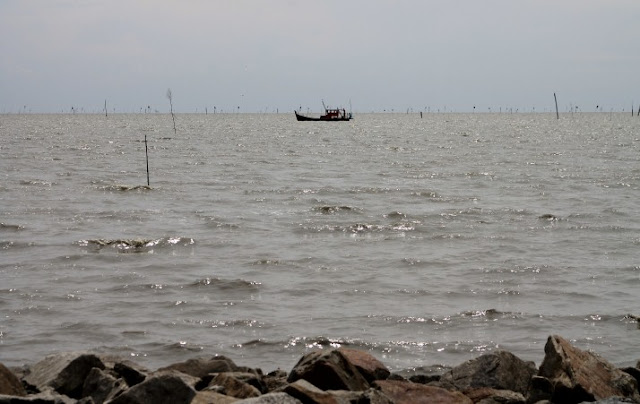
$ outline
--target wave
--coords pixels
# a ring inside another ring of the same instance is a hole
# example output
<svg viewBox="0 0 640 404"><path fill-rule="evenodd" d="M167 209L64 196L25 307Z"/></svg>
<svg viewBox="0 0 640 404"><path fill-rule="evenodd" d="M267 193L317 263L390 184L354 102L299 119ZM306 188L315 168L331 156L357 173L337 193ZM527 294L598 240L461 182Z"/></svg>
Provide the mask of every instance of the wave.
<svg viewBox="0 0 640 404"><path fill-rule="evenodd" d="M356 234L379 233L384 233L388 232L393 233L412 231L416 230L416 223L409 221L402 221L397 223L385 224L377 224L361 222L348 224L304 224L299 227L298 231L315 234L320 233L333 233Z"/></svg>
<svg viewBox="0 0 640 404"><path fill-rule="evenodd" d="M93 239L81 240L77 242L79 246L100 250L106 247L110 247L122 252L148 252L152 250L156 247L183 246L193 245L196 241L191 238L177 237L169 237L171 238L148 239L143 238L127 239Z"/></svg>

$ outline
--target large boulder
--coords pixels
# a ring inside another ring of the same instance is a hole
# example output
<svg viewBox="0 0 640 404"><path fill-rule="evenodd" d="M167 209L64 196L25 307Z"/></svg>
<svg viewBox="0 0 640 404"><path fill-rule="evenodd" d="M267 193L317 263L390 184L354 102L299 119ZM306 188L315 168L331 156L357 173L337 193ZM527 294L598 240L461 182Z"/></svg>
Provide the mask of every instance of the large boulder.
<svg viewBox="0 0 640 404"><path fill-rule="evenodd" d="M112 404L144 404L148 403L161 404L189 404L196 395L196 391L189 385L180 376L173 373L168 372L149 376L145 381L130 388L107 403Z"/></svg>
<svg viewBox="0 0 640 404"><path fill-rule="evenodd" d="M363 351L345 348L339 348L338 351L345 357L347 361L354 365L355 367L366 380L369 384L376 380L383 380L389 378L390 372L384 364L367 352Z"/></svg>
<svg viewBox="0 0 640 404"><path fill-rule="evenodd" d="M82 395L83 399L90 396L94 404L101 404L110 399L120 394L128 388L127 383L122 379L118 379L106 372L97 368L93 368L87 376L84 383Z"/></svg>
<svg viewBox="0 0 640 404"><path fill-rule="evenodd" d="M636 380L630 375L618 369L595 353L581 350L573 346L565 339L556 335L549 337L545 346L545 356L537 374L548 379L553 387L552 402L573 403L579 403L583 401L593 401L600 400L615 396L629 398L640 403L640 397L638 393Z"/></svg>
<svg viewBox="0 0 640 404"><path fill-rule="evenodd" d="M195 377L202 378L209 374L214 373L231 372L239 370L239 367L230 359L223 356L215 356L209 359L205 358L200 358L190 359L184 362L173 364L163 368L158 369L158 371L175 370Z"/></svg>
<svg viewBox="0 0 640 404"><path fill-rule="evenodd" d="M381 380L374 382L374 386L380 389L382 393L390 399L395 404L431 404L435 403L444 404L473 404L472 400L461 393L456 391L450 391L443 388L414 383L408 381L390 380Z"/></svg>
<svg viewBox="0 0 640 404"><path fill-rule="evenodd" d="M314 351L304 355L294 367L286 380L290 383L303 379L323 390L343 390L360 391L367 390L372 382L378 378L387 378L390 372L377 359L365 352L360 352L349 349L336 349L327 351Z"/></svg>
<svg viewBox="0 0 640 404"><path fill-rule="evenodd" d="M84 383L87 376L93 368L105 369L105 365L96 355L84 353L61 353L48 356L30 368L30 372L25 376L24 381L42 391L49 387L53 388L56 391L69 397L77 399L81 398Z"/></svg>
<svg viewBox="0 0 640 404"><path fill-rule="evenodd" d="M114 363L113 368L114 372L124 379L128 386L133 386L142 382L146 379L146 377L149 372L147 369L127 360L122 361L118 361Z"/></svg>
<svg viewBox="0 0 640 404"><path fill-rule="evenodd" d="M477 388L487 387L498 390L510 390L525 395L527 394L532 377L536 374L536 368L534 362L526 362L507 351L500 350L470 360L452 369L441 376L439 384L443 387L461 391Z"/></svg>
<svg viewBox="0 0 640 404"><path fill-rule="evenodd" d="M7 368L0 362L0 394L4 395L19 396L25 396L26 392L20 381L16 375Z"/></svg>
<svg viewBox="0 0 640 404"><path fill-rule="evenodd" d="M223 372L225 373L220 373L213 378L209 384L208 389L214 389L223 394L237 398L246 398L257 397L261 395L261 390L250 384L245 373Z"/></svg>

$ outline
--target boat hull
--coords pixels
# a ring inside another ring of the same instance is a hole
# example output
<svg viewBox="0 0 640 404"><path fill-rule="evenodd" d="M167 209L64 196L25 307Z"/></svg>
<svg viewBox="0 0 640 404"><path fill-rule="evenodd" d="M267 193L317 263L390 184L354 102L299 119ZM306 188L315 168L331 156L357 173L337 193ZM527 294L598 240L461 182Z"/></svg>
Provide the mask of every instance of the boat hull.
<svg viewBox="0 0 640 404"><path fill-rule="evenodd" d="M333 117L311 117L304 115L300 114L296 111L294 111L297 121L348 121L352 118L350 114L345 116Z"/></svg>

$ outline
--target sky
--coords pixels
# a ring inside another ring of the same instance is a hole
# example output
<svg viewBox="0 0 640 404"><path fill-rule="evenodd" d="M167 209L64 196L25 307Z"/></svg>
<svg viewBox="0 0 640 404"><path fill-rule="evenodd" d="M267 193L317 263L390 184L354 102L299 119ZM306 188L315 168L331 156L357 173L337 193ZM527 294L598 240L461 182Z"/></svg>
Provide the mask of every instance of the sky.
<svg viewBox="0 0 640 404"><path fill-rule="evenodd" d="M554 92L561 110L602 111L637 109L640 105L640 0L135 0L0 0L0 113L49 112L102 112L106 101L108 112L169 112L167 89L171 89L174 112L260 112L321 111L323 104L365 112L445 111L449 112L554 111Z"/></svg>

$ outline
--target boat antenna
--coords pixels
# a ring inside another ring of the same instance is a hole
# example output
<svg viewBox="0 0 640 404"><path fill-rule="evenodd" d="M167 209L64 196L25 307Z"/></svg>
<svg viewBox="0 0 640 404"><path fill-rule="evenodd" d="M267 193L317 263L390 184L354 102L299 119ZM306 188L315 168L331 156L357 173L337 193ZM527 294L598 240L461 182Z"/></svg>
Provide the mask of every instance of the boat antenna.
<svg viewBox="0 0 640 404"><path fill-rule="evenodd" d="M322 100L323 107L326 113L327 109L327 108L324 102L324 100Z"/></svg>

